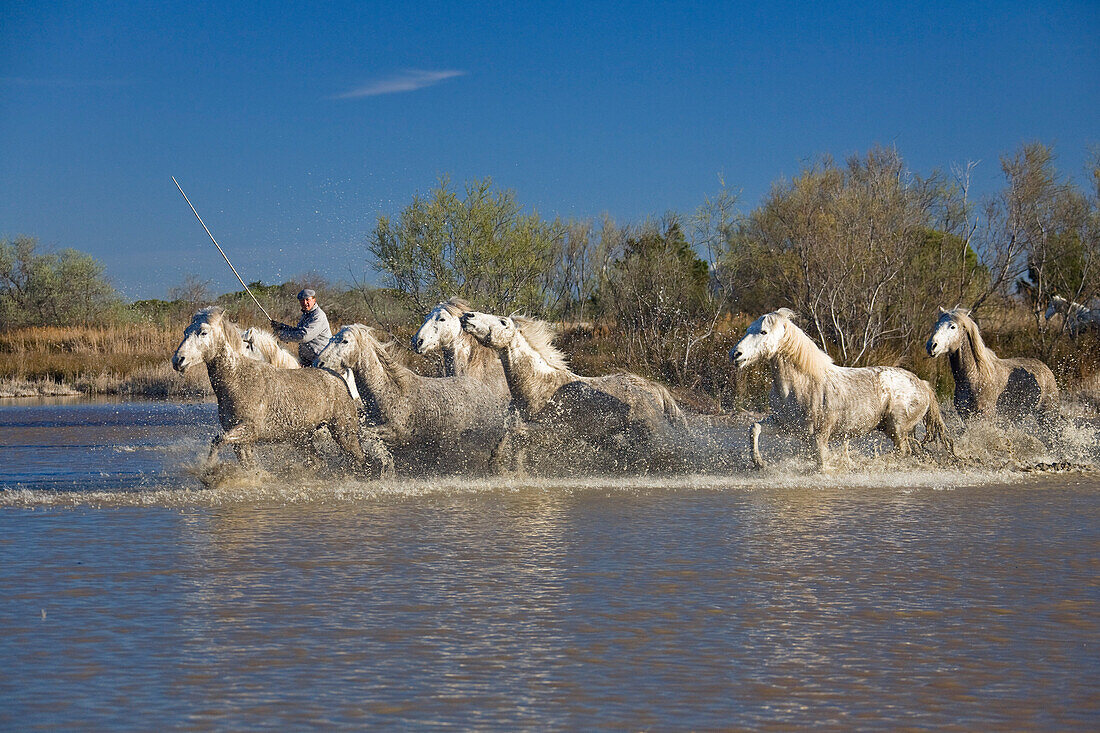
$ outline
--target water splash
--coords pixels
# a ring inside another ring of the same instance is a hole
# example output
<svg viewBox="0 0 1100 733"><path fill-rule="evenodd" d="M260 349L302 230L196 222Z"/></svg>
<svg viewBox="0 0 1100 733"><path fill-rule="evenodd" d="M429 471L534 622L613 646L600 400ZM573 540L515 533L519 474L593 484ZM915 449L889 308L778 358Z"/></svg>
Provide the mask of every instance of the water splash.
<svg viewBox="0 0 1100 733"><path fill-rule="evenodd" d="M375 481L348 464L323 431L313 443L317 457L279 445L257 448L258 469L243 469L226 449L214 467L205 465L210 417L185 425L163 443L155 442L156 426L150 426L142 439L95 446L88 464L102 463L93 474L65 482L30 479L0 487L0 507L144 506L178 508L254 505L338 504L466 494L561 493L599 491L607 494L660 491L737 491L825 489L944 490L1027 481L1036 473L1076 472L1100 476L1100 418L1080 415L1040 424L1039 420L1010 425L977 422L964 426L956 419L950 428L957 445L957 458L938 450L902 458L892 452L890 441L874 434L853 441L849 458L821 474L795 440L773 439L764 446L771 465L761 472L750 467L748 438L751 416L694 420L686 438L666 447L678 457L667 469L639 475L627 473L586 444L532 443L531 478L490 476L485 457L455 465L417 463L415 457L398 457L398 480ZM141 457L143 469L135 478L110 473L122 456Z"/></svg>

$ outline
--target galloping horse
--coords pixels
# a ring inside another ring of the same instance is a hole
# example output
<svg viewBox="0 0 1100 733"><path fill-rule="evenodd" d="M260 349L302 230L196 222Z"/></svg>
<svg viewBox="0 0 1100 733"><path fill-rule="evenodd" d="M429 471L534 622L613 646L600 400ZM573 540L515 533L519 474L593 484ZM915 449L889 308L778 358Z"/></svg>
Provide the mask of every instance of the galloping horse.
<svg viewBox="0 0 1100 733"><path fill-rule="evenodd" d="M668 428L686 427L685 417L670 392L660 384L634 374L622 373L599 377L580 376L570 370L563 355L552 343L552 331L546 322L522 317L508 318L471 311L461 316L463 328L484 345L498 352L509 385L513 407L522 422L514 422L498 450L500 458L511 447L512 470L523 471L523 447L520 443L525 429L523 423L529 421L553 432L580 437L596 447L613 450L628 463L648 463L652 456L656 434Z"/></svg>
<svg viewBox="0 0 1100 733"><path fill-rule="evenodd" d="M369 326L353 324L341 328L317 357L314 365L340 372L349 369L368 410L368 432L391 448L408 448L418 451L426 458L446 452L451 457L483 450L487 454L498 442L504 431L506 408L480 381L466 376L426 377L413 372L397 358L395 342L381 342ZM392 470L392 455L388 464Z"/></svg>
<svg viewBox="0 0 1100 733"><path fill-rule="evenodd" d="M943 308L925 348L932 358L948 354L955 384L954 405L960 417L966 420L976 417L999 415L1019 419L1037 410L1048 412L1056 407L1059 391L1053 374L1044 362L1031 358L999 358L985 345L978 328L966 309L956 307L948 312Z"/></svg>
<svg viewBox="0 0 1100 733"><path fill-rule="evenodd" d="M195 314L172 358L172 367L181 373L194 364L205 363L218 404L219 420L224 431L213 439L207 461L214 462L221 444L232 444L242 465L253 465L252 444L263 441L294 441L306 445L315 429L326 424L338 445L361 465L365 458L359 439L356 406L342 380L334 374L318 369L281 369L247 357L239 330L224 318L223 308L210 307Z"/></svg>
<svg viewBox="0 0 1100 733"><path fill-rule="evenodd" d="M496 352L483 346L470 334L463 330L461 320L463 314L472 310L467 302L457 297L453 297L436 305L412 339L413 350L423 355L437 350L443 355L444 376L470 376L488 385L504 400L508 399L509 393L507 382L501 362Z"/></svg>
<svg viewBox="0 0 1100 733"><path fill-rule="evenodd" d="M834 436L849 437L880 430L890 437L901 455L910 453L913 429L923 418L926 428L926 440L936 439L953 452L932 388L907 369L881 366L855 368L839 366L790 320L796 315L786 307L760 317L749 326L745 335L729 353L738 368L744 368L760 360L770 361L773 383L769 397L770 413L766 421L754 423L752 431L752 457L757 468L765 465L759 450L759 437L764 428L774 426L813 441L818 468L825 468L829 441Z"/></svg>

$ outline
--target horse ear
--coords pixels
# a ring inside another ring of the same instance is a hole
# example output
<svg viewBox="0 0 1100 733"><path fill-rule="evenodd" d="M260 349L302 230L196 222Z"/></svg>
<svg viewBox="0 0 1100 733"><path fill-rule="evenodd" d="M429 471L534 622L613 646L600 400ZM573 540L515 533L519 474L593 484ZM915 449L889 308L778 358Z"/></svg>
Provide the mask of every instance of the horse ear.
<svg viewBox="0 0 1100 733"><path fill-rule="evenodd" d="M941 306L937 308L940 314L945 314L949 312Z"/></svg>
<svg viewBox="0 0 1100 733"><path fill-rule="evenodd" d="M794 320L797 316L797 314L789 308L783 307L776 310L776 314L780 315L789 320Z"/></svg>

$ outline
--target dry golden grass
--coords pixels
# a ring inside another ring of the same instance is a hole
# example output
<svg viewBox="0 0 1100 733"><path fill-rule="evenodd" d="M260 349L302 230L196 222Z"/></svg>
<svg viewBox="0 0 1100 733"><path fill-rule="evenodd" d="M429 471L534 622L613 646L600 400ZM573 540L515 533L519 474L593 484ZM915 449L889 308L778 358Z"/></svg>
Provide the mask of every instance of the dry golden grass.
<svg viewBox="0 0 1100 733"><path fill-rule="evenodd" d="M0 332L0 390L25 391L36 386L39 394L56 393L51 385L68 385L86 394L135 394L165 396L195 396L210 392L205 374L183 376L176 374L168 362L180 338L179 330L144 324L126 324L109 327L39 327Z"/></svg>

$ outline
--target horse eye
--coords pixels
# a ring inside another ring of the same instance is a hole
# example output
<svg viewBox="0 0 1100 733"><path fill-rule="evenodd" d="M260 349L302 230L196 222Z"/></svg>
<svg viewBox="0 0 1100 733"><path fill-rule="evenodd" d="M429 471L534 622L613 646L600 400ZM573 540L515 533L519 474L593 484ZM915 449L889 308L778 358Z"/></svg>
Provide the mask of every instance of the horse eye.
<svg viewBox="0 0 1100 733"><path fill-rule="evenodd" d="M761 329L761 335L767 335L768 331L765 329Z"/></svg>
<svg viewBox="0 0 1100 733"><path fill-rule="evenodd" d="M501 325L507 326L507 322L505 319L501 318L500 321Z"/></svg>

